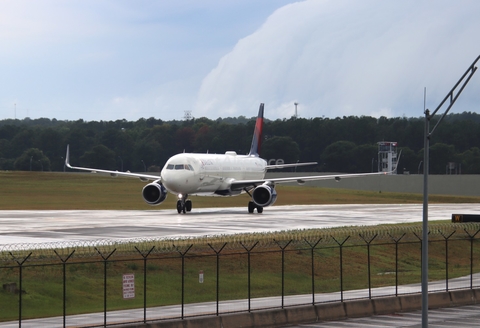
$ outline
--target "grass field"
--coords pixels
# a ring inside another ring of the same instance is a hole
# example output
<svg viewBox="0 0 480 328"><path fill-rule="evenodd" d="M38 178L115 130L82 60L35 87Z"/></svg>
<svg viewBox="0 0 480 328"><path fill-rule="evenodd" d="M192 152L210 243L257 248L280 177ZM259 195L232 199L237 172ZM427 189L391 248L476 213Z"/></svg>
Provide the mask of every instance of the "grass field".
<svg viewBox="0 0 480 328"><path fill-rule="evenodd" d="M126 178L113 178L96 174L84 173L61 173L2 171L0 175L1 186L0 191L0 210L71 210L75 209L92 210L148 210L153 208L145 203L141 195L141 190L146 183L138 179ZM289 185L280 185L276 187L278 195L275 205L314 204L351 204L420 203L424 200L422 194L406 194L398 193L358 191ZM210 207L246 207L250 197L246 194L234 197L191 197L195 208ZM428 198L431 203L475 203L480 202L480 197L441 196L433 195ZM154 208L176 209L176 197L170 194L165 202Z"/></svg>

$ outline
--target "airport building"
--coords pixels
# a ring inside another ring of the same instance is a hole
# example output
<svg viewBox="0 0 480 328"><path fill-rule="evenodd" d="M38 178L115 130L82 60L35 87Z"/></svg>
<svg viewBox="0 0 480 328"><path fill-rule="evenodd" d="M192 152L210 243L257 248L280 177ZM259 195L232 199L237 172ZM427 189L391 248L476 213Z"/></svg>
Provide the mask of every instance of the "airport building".
<svg viewBox="0 0 480 328"><path fill-rule="evenodd" d="M377 143L378 145L378 172L392 172L396 170L398 157L397 150L397 142L392 142L382 141ZM396 173L388 173L391 174L397 174Z"/></svg>

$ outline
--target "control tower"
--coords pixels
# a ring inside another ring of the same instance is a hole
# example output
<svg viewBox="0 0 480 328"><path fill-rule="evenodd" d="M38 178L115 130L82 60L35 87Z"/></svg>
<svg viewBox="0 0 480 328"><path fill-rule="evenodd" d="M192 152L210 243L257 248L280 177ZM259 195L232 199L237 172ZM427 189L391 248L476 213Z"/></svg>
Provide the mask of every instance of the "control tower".
<svg viewBox="0 0 480 328"><path fill-rule="evenodd" d="M397 142L391 142L383 141L378 143L378 172L391 172L395 170L397 166ZM397 174L396 173L389 173L391 174Z"/></svg>

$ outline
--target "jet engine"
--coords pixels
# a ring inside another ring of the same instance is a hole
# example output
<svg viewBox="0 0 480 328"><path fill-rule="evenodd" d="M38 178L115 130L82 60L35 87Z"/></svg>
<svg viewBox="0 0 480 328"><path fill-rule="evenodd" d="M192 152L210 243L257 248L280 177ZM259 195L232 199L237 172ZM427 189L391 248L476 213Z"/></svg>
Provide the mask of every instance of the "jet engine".
<svg viewBox="0 0 480 328"><path fill-rule="evenodd" d="M276 190L275 190L273 186L267 184L263 184L263 185L258 186L253 190L252 197L253 202L258 206L263 207L269 206L274 204L276 200L277 196Z"/></svg>
<svg viewBox="0 0 480 328"><path fill-rule="evenodd" d="M143 190L142 191L142 195L146 203L150 205L157 205L161 203L166 199L167 195L167 191L165 187L163 185L160 180L157 180L144 186Z"/></svg>

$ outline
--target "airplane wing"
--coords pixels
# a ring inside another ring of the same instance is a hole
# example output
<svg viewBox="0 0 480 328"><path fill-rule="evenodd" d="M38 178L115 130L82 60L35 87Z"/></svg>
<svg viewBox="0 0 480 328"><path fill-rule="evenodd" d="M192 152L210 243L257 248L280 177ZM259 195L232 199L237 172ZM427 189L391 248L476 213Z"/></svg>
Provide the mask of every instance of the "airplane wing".
<svg viewBox="0 0 480 328"><path fill-rule="evenodd" d="M79 167L71 166L69 162L69 145L67 145L67 148L65 160L65 164L68 168L78 170L88 171L92 173L100 173L107 174L113 177L121 176L128 177L138 178L142 181L147 182L145 181L153 180L153 181L161 179L159 175L146 174L126 172L122 172L109 170L95 169L91 168Z"/></svg>
<svg viewBox="0 0 480 328"><path fill-rule="evenodd" d="M265 183L272 184L289 183L296 182L299 184L304 184L306 181L323 180L335 179L338 183L341 179L347 178L362 177L376 175L386 175L394 172L375 172L373 173L367 173L345 174L332 174L312 176L293 177L277 178L257 180L235 180L231 182L231 190L238 190L249 189Z"/></svg>
<svg viewBox="0 0 480 328"><path fill-rule="evenodd" d="M334 174L318 175L298 177L293 177L277 178L257 180L235 180L231 181L231 190L249 190L257 186L265 183L270 184L290 183L295 182L299 184L304 184L306 181L323 180L335 179L337 182L343 179L348 178L363 177L375 175L386 175L396 173L397 169L396 167L393 171L387 172L382 172L347 174ZM313 165L318 163L313 162L311 163L297 163L293 164L271 165L266 165L267 169L289 167L303 165ZM401 156L401 150L398 157L397 166Z"/></svg>

